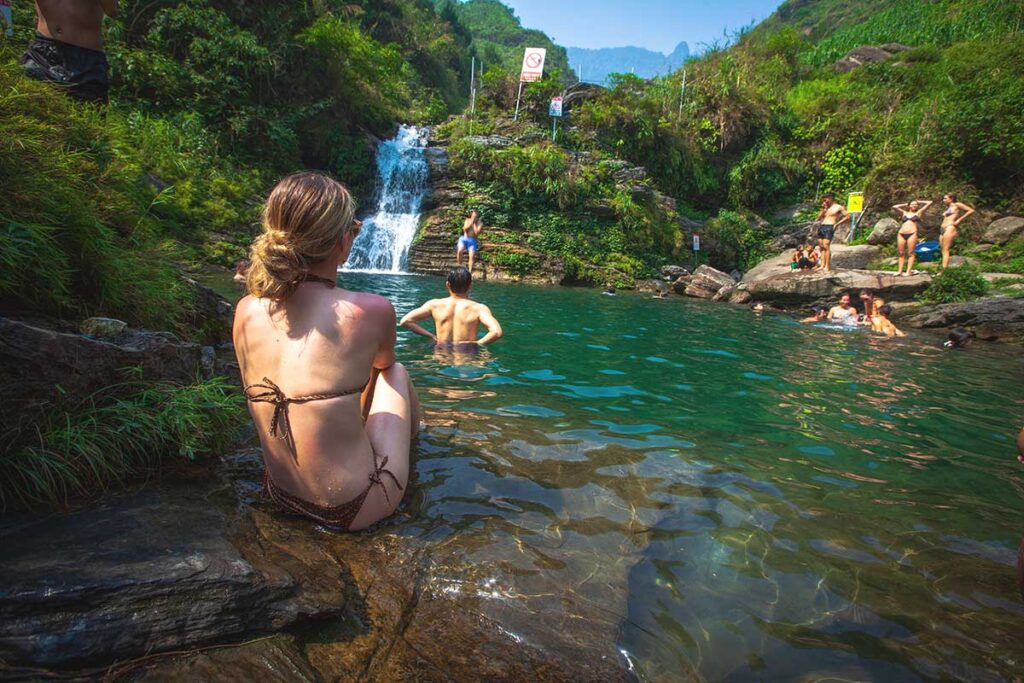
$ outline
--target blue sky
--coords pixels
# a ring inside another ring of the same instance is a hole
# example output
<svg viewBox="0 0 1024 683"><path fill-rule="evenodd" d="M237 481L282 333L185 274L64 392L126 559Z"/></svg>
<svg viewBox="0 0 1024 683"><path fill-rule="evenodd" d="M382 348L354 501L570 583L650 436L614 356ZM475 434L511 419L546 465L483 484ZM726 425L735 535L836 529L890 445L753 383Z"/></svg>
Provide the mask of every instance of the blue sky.
<svg viewBox="0 0 1024 683"><path fill-rule="evenodd" d="M592 48L634 45L665 53L670 53L680 41L687 41L692 51L698 51L700 43L709 43L722 38L725 29L731 32L768 16L781 4L781 0L502 0L513 9L526 27L542 30L563 46Z"/></svg>

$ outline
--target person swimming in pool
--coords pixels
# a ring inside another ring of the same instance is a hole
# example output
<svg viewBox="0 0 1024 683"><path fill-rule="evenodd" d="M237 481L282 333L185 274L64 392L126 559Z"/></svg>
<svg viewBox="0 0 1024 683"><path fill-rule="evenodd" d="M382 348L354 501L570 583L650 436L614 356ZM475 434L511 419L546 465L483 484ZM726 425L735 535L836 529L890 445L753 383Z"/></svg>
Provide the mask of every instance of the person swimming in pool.
<svg viewBox="0 0 1024 683"><path fill-rule="evenodd" d="M892 209L900 213L902 222L897 238L898 258L897 276L910 276L913 272L913 268L916 257L915 249L919 236L920 222L925 211L932 205L933 201L919 201L915 199L907 203L894 205ZM903 267L906 261L907 267L905 273Z"/></svg>
<svg viewBox="0 0 1024 683"><path fill-rule="evenodd" d="M851 215L842 204L835 201L835 194L827 193L822 198L821 209L816 220L819 224L817 230L817 235L821 251L821 261L818 269L829 272L831 264L831 251L830 246L838 227L842 224L851 219Z"/></svg>
<svg viewBox="0 0 1024 683"><path fill-rule="evenodd" d="M827 312L825 308L818 306L812 307L810 316L799 321L801 323L816 323L824 321L826 318Z"/></svg>
<svg viewBox="0 0 1024 683"><path fill-rule="evenodd" d="M851 298L849 294L843 294L838 304L830 309L827 316L828 321L831 322L846 325L856 325L858 321L858 314L856 309L851 304Z"/></svg>
<svg viewBox="0 0 1024 683"><path fill-rule="evenodd" d="M472 275L466 267L457 266L448 273L446 284L449 296L441 299L432 299L403 316L399 325L414 333L428 338L439 345L467 346L471 345L482 346L495 342L504 335L500 324L487 306L471 300L469 294L472 283ZM431 317L434 321L436 333L432 333L416 322ZM478 329L481 324L487 329L487 335L477 340Z"/></svg>
<svg viewBox="0 0 1024 683"><path fill-rule="evenodd" d="M884 334L889 337L905 337L905 333L895 326L889 318L892 312L892 307L886 303L876 307L872 320L871 325L873 331Z"/></svg>
<svg viewBox="0 0 1024 683"><path fill-rule="evenodd" d="M479 249L478 241L477 239L482 231L482 224L479 211L473 210L465 220L462 229L463 234L459 238L457 242L457 251L456 266L461 265L462 253L468 253L468 271L472 273L475 257Z"/></svg>

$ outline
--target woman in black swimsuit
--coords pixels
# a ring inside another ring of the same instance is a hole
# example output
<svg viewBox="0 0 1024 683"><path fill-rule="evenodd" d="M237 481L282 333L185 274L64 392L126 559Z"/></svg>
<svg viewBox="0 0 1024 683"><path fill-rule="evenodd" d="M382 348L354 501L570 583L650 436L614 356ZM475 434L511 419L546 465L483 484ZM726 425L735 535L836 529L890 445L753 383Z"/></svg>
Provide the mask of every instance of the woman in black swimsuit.
<svg viewBox="0 0 1024 683"><path fill-rule="evenodd" d="M908 203L893 205L893 210L900 213L903 221L898 236L898 267L897 276L911 276L916 256L915 249L919 236L919 226L923 213L932 205L933 201L921 202L917 200L913 200ZM903 270L904 262L909 254L909 258L905 274Z"/></svg>

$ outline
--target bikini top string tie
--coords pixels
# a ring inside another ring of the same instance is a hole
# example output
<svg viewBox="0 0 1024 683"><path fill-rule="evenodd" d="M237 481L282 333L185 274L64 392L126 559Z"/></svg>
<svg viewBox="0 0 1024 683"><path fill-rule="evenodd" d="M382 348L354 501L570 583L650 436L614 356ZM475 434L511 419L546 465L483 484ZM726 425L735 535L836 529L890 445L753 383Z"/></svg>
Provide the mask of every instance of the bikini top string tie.
<svg viewBox="0 0 1024 683"><path fill-rule="evenodd" d="M264 377L261 383L256 383L246 386L244 390L247 400L254 403L263 402L274 404L274 410L270 424L269 432L271 436L285 440L290 436L290 431L288 419L288 405L294 400L287 397L279 387L268 378ZM264 390L259 393L250 393L252 389Z"/></svg>

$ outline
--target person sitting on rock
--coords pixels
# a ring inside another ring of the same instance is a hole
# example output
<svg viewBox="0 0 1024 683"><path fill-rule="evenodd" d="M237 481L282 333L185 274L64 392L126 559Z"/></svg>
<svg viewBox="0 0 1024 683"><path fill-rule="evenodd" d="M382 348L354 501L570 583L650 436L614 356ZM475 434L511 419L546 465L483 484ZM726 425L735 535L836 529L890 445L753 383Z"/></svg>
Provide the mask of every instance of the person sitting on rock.
<svg viewBox="0 0 1024 683"><path fill-rule="evenodd" d="M844 294L837 305L831 308L828 313L827 317L830 322L846 325L856 325L858 321L858 314L856 309L851 304L851 298L849 294Z"/></svg>
<svg viewBox="0 0 1024 683"><path fill-rule="evenodd" d="M821 249L821 262L820 269L829 273L831 265L831 253L830 246L838 226L851 219L851 215L842 204L835 201L835 194L827 193L822 198L821 209L816 220L818 221L817 235Z"/></svg>
<svg viewBox="0 0 1024 683"><path fill-rule="evenodd" d="M479 248L477 238L482 231L482 224L479 211L473 210L468 218L465 219L462 229L462 236L459 237L457 244L457 256L456 265L461 265L461 259L464 252L468 253L468 268L471 274L473 269L475 256Z"/></svg>
<svg viewBox="0 0 1024 683"><path fill-rule="evenodd" d="M504 335L501 326L488 307L469 298L472 281L472 275L466 267L458 266L448 273L446 284L449 296L441 299L432 299L403 316L399 324L403 327L440 345L466 346L471 345L483 346L496 341ZM432 333L416 322L427 318L433 317L436 333ZM477 340L478 329L481 324L488 330L485 336Z"/></svg>
<svg viewBox="0 0 1024 683"><path fill-rule="evenodd" d="M237 304L233 330L233 341L250 411L259 435L265 463L264 493L284 510L340 530L360 530L393 513L401 501L411 470L411 442L419 427L419 405L408 371L395 360L395 310L383 296L345 290L336 285L338 266L346 261L362 225L355 217L356 203L345 186L321 173L301 172L284 177L272 190L262 212L263 232L252 245L247 281L248 295Z"/></svg>
<svg viewBox="0 0 1024 683"><path fill-rule="evenodd" d="M902 337L906 335L893 324L889 318L892 312L892 307L886 303L877 307L872 318L872 330L878 332L882 333L889 337Z"/></svg>

